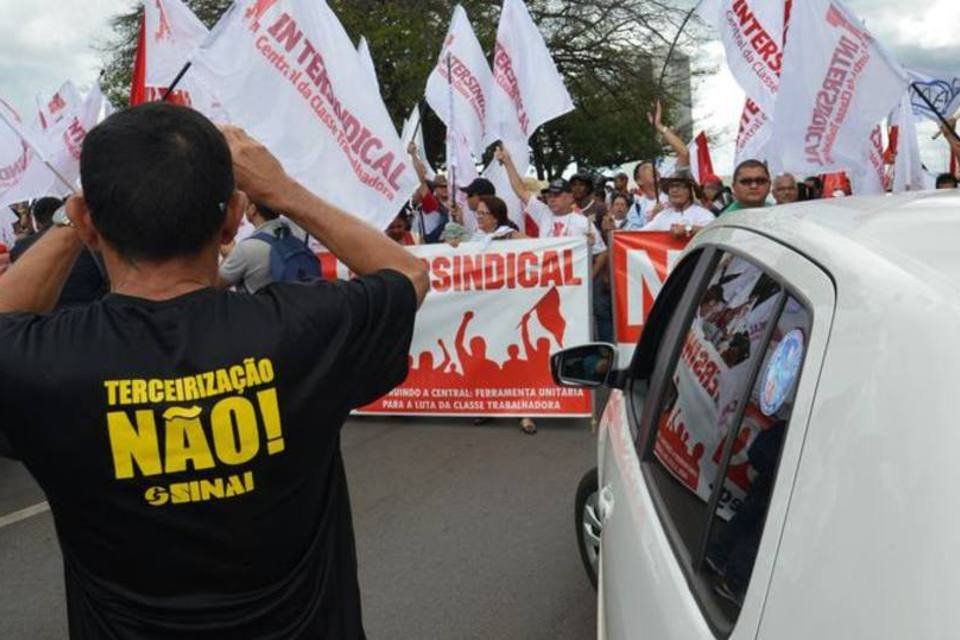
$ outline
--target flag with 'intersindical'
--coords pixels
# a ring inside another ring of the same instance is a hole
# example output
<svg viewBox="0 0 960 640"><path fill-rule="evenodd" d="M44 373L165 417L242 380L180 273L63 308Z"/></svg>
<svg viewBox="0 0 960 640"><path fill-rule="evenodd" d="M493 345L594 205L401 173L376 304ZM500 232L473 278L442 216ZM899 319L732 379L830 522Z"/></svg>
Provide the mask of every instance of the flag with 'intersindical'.
<svg viewBox="0 0 960 640"><path fill-rule="evenodd" d="M779 90L773 116L773 130L769 151L779 162L778 168L795 173L818 174L847 170L855 173L864 170L864 143L871 131L893 108L907 89L906 72L893 59L840 0L808 0L793 6Z"/></svg>
<svg viewBox="0 0 960 640"><path fill-rule="evenodd" d="M351 40L332 10L323 0L240 0L231 7L193 58L190 74L219 99L230 121L244 128L274 153L290 175L327 201L382 229L388 225L417 186L418 179L381 97L372 90L369 68L365 68Z"/></svg>

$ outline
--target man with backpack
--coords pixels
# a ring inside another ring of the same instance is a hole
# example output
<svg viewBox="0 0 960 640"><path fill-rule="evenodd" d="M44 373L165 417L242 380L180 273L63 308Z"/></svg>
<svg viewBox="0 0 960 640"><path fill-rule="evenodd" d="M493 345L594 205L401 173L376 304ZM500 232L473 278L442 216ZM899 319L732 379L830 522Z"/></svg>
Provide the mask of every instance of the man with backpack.
<svg viewBox="0 0 960 640"><path fill-rule="evenodd" d="M261 204L251 203L246 212L247 219L256 229L252 235L237 244L219 266L220 283L222 287L241 285L248 293L253 293L274 282L285 282L308 281L320 277L320 268L316 257L309 249L306 242L293 233L289 224L276 212Z"/></svg>

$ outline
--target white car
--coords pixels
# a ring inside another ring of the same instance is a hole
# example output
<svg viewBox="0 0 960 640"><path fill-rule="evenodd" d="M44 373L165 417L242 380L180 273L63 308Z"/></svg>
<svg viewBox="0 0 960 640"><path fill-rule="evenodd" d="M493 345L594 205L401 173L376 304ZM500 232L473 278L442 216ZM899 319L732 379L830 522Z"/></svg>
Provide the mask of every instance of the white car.
<svg viewBox="0 0 960 640"><path fill-rule="evenodd" d="M664 285L629 366L617 371L613 345L580 346L554 355L554 375L560 384L613 387L599 429L598 468L587 474L578 494L578 533L587 567L596 566L600 639L943 639L960 637L960 510L951 497L960 486L960 422L955 404L960 360L960 194L955 191L888 197L840 199L734 213L718 219L695 238Z"/></svg>

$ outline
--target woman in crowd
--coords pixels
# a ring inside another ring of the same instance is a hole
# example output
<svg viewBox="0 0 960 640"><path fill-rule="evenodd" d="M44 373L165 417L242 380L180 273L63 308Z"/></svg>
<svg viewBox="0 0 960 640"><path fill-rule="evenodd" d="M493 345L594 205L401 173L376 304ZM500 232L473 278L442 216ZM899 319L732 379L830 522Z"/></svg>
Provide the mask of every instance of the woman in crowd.
<svg viewBox="0 0 960 640"><path fill-rule="evenodd" d="M661 181L662 187L669 199L669 206L655 216L653 220L641 230L646 231L669 231L678 239L691 237L702 228L707 225L716 218L713 214L696 203L700 198L699 187L692 178L684 174L678 174L673 177Z"/></svg>

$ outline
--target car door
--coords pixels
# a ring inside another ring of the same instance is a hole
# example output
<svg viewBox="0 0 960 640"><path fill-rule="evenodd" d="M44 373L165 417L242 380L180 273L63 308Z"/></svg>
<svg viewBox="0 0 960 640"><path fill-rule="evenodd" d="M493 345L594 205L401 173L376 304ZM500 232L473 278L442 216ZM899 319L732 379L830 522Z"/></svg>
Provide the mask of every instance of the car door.
<svg viewBox="0 0 960 640"><path fill-rule="evenodd" d="M614 393L605 412L605 432L601 434L599 510L603 522L599 582L599 637L615 639L756 638L765 597L833 315L835 292L828 274L803 256L773 240L748 230L720 227L702 233L665 284L636 351L624 393Z"/></svg>

